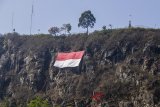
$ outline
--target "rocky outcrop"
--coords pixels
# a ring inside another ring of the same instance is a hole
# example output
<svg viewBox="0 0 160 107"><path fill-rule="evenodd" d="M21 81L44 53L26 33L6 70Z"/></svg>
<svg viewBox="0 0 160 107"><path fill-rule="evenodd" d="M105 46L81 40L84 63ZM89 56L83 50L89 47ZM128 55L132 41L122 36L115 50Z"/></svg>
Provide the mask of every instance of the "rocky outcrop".
<svg viewBox="0 0 160 107"><path fill-rule="evenodd" d="M8 34L0 38L0 97L1 101L7 98L11 105L13 104L18 105L25 105L24 102L28 101L37 95L45 98L49 98L52 102L57 103L73 99L89 99L94 91L100 91L106 94L105 100L109 106L114 107L158 107L160 103L160 85L159 87L160 81L160 42L159 30L131 29L122 29L120 30L115 30L106 33L102 32L96 32L88 36L84 34L71 36L67 37L63 36L57 37L53 37L49 35L36 35L31 37L29 36L20 36L16 33L12 34ZM58 69L53 66L57 52L64 52L77 51L80 50L85 50L85 54L79 67L75 68L70 68ZM148 33L153 35L148 35Z"/></svg>

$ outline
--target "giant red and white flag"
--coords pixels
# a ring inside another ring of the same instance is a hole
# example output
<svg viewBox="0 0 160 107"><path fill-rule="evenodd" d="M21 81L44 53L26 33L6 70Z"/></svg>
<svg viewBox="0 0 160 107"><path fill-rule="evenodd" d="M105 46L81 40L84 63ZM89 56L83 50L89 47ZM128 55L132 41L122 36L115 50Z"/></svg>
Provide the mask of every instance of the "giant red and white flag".
<svg viewBox="0 0 160 107"><path fill-rule="evenodd" d="M79 66L79 64L84 54L84 51L80 51L78 52L63 53L58 53L57 58L56 56L56 60L54 64L55 67L63 68L68 67L74 67Z"/></svg>

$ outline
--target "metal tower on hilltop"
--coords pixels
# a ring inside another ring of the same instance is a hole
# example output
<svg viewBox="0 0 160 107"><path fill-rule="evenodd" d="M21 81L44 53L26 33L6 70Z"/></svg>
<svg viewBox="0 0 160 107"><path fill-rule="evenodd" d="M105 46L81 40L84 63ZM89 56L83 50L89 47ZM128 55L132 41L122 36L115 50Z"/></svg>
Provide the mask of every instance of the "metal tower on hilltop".
<svg viewBox="0 0 160 107"><path fill-rule="evenodd" d="M33 19L34 7L34 0L32 2L31 13L31 17L30 22L31 20L30 25L30 37L32 34L32 29Z"/></svg>
<svg viewBox="0 0 160 107"><path fill-rule="evenodd" d="M129 26L127 27L131 28L132 27L131 20L132 15L130 13L129 18Z"/></svg>
<svg viewBox="0 0 160 107"><path fill-rule="evenodd" d="M15 32L14 23L14 12L12 12L12 16L11 23L11 31L14 32Z"/></svg>

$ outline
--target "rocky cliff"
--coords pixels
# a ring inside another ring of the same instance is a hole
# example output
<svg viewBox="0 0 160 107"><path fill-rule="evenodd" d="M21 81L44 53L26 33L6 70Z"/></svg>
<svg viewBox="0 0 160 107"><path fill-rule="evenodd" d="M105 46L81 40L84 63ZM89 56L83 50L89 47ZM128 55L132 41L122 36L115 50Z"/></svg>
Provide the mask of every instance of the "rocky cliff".
<svg viewBox="0 0 160 107"><path fill-rule="evenodd" d="M89 99L94 91L97 92L101 92L105 93L105 100L110 107L160 107L160 30L148 29L135 28L131 29L121 29L97 31L88 36L84 34L77 34L70 36L62 36L54 37L50 35L36 35L32 36L22 35L21 36L16 33L7 34L0 38L0 99L2 103L5 100L9 101L10 105L20 105L25 107L26 103L35 96L40 96L44 98L48 98L50 102L60 104L64 101L75 99ZM53 66L57 52L65 52L78 51L81 50L85 50L85 54L79 67L75 68L70 68L58 69Z"/></svg>

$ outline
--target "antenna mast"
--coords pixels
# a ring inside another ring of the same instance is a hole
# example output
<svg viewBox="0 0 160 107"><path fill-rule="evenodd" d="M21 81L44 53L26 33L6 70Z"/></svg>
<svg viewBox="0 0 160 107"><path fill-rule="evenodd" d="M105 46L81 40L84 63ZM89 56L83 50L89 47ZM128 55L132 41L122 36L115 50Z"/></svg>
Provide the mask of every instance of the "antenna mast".
<svg viewBox="0 0 160 107"><path fill-rule="evenodd" d="M132 26L131 23L131 19L132 15L130 13L129 18L129 28L133 27Z"/></svg>
<svg viewBox="0 0 160 107"><path fill-rule="evenodd" d="M12 12L12 18L11 27L11 31L14 31L13 25L14 23L14 12Z"/></svg>
<svg viewBox="0 0 160 107"><path fill-rule="evenodd" d="M33 14L34 10L33 12L34 7L33 3L34 5L34 0L33 0L32 5L31 13L31 17L30 30L30 37L32 33L32 26Z"/></svg>

